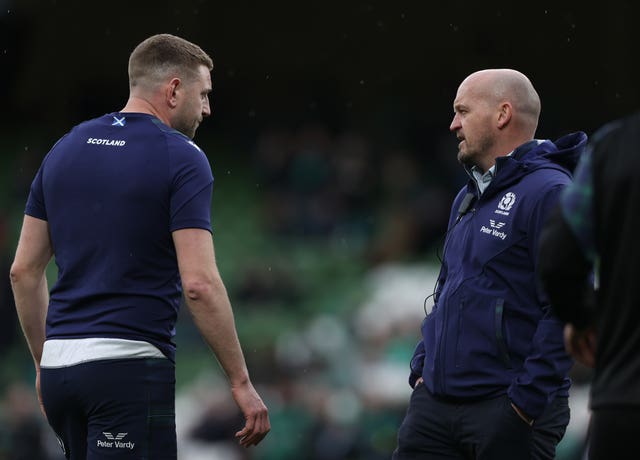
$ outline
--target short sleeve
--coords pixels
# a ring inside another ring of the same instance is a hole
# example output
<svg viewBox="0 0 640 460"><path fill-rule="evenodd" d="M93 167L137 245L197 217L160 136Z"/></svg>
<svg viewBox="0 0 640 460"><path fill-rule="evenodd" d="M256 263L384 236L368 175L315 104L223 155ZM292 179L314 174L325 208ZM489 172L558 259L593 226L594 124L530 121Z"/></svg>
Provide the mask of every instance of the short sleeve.
<svg viewBox="0 0 640 460"><path fill-rule="evenodd" d="M32 182L25 209L25 214L29 215L29 216L48 221L44 198L43 187L43 179L44 161Z"/></svg>
<svg viewBox="0 0 640 460"><path fill-rule="evenodd" d="M172 182L170 202L170 231L186 228L201 228L211 231L211 201L213 186L213 177L207 157L194 143L188 143L184 148L180 148L172 154Z"/></svg>

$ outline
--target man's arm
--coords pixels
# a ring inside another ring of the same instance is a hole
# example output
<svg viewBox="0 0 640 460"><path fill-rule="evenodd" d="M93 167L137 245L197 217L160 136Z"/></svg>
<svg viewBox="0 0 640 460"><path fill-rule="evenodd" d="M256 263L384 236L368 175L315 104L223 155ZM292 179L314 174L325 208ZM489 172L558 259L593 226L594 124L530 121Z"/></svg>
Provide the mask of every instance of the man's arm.
<svg viewBox="0 0 640 460"><path fill-rule="evenodd" d="M539 247L539 255L538 276L544 289L549 297L554 310L563 321L573 324L578 329L584 329L591 324L593 314L595 310L594 271L597 261L597 255L595 239L595 219L593 205L593 148L588 148L581 158L574 175L574 180L564 192L560 201L542 228Z"/></svg>
<svg viewBox="0 0 640 460"><path fill-rule="evenodd" d="M53 252L49 232L49 227L46 221L25 215L18 245L10 273L12 288L19 320L34 362L36 373L36 390L42 413L46 416L42 403L40 388L40 363L45 337L46 319L49 297L47 281L45 271Z"/></svg>
<svg viewBox="0 0 640 460"><path fill-rule="evenodd" d="M538 252L540 232L545 222L558 202L564 187L556 185L549 189L544 193L540 193L535 207L530 212L528 229L529 249L533 264L533 284L531 294L538 303L543 316L538 320L535 333L532 338L530 347L522 368L508 389L508 393L519 415L529 423L538 418L546 407L548 396L557 390L559 382L564 380L573 363L566 351L563 339L563 333L564 323L557 316L552 308L544 291L535 282L535 275L541 262Z"/></svg>
<svg viewBox="0 0 640 460"><path fill-rule="evenodd" d="M577 329L584 329L590 325L594 302L593 286L589 277L592 265L585 255L577 239L565 219L560 205L551 215L541 233L539 252L538 276L546 293L549 297L554 311L564 322L572 323Z"/></svg>
<svg viewBox="0 0 640 460"><path fill-rule="evenodd" d="M424 364L425 352L424 344L424 340L420 340L416 347L412 358L410 364L410 369L409 384L412 388L416 388L418 384L422 383L423 381L422 373Z"/></svg>
<svg viewBox="0 0 640 460"><path fill-rule="evenodd" d="M45 270L52 256L52 247L49 234L49 227L46 221L25 215L16 254L10 271L11 283L19 320L38 372L45 336L45 327L49 296Z"/></svg>
<svg viewBox="0 0 640 460"><path fill-rule="evenodd" d="M173 236L186 303L201 334L213 351L229 380L233 397L245 416L246 421L244 429L235 434L241 445L246 447L257 444L266 436L270 429L270 424L267 409L251 382L237 334L232 309L227 293L216 264L211 234L206 230L190 228L174 231Z"/></svg>

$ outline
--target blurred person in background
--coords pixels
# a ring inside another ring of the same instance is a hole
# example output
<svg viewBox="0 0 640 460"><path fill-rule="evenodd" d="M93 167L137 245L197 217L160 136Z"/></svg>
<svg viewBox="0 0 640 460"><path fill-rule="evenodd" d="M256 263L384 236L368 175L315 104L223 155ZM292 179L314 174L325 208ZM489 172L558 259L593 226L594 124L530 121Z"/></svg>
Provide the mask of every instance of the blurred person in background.
<svg viewBox="0 0 640 460"><path fill-rule="evenodd" d="M441 268L434 291L434 306L422 323L422 338L411 361L410 385L414 388L406 415L398 431L398 443L393 459L480 459L493 460L552 459L569 422L568 394L570 383L568 374L573 362L563 346L563 326L536 283L537 251L540 228L564 187L570 183L572 171L586 144L586 135L578 131L554 141L534 139L541 108L539 96L528 78L520 72L510 69L487 69L470 74L459 86L453 105L454 116L450 128L459 141L457 158L469 175L469 182L459 192L453 203L444 245Z"/></svg>
<svg viewBox="0 0 640 460"><path fill-rule="evenodd" d="M636 242L640 226L637 201L640 197L640 178L636 175L640 164L640 112L626 118L607 123L594 134L576 172L575 180L562 195L560 203L545 226L540 241L540 278L559 317L566 322L565 331L566 346L577 361L594 369L590 390L591 415L587 457L592 460L638 458L635 446L640 433L640 308L640 293L637 288L640 271L640 248Z"/></svg>
<svg viewBox="0 0 640 460"><path fill-rule="evenodd" d="M106 457L176 459L175 396L175 325L182 294L195 323L227 374L232 394L246 421L235 436L244 447L258 444L271 429L267 409L252 385L236 331L231 305L215 261L210 219L213 176L206 155L192 140L201 121L210 114L212 60L199 46L171 34L158 34L143 40L131 53L128 66L130 94L124 109L77 125L54 145L42 162L30 189L21 234L11 270L12 287L19 319L35 364L37 389L45 415L60 440L67 458L78 459ZM53 256L58 269L58 279L49 293L45 269Z"/></svg>
<svg viewBox="0 0 640 460"><path fill-rule="evenodd" d="M37 398L30 385L19 382L12 382L6 387L0 407L0 459L23 460L47 460L55 454L60 455L53 435L49 438L50 431L45 431L46 425L41 416ZM52 445L47 441L53 441ZM51 451L51 447L56 449Z"/></svg>

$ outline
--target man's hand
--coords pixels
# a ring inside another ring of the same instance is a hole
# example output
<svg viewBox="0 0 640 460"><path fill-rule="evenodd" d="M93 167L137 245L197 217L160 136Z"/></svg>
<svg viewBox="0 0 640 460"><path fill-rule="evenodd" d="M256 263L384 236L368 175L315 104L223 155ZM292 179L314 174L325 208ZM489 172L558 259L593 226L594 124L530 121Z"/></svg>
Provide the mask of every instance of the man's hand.
<svg viewBox="0 0 640 460"><path fill-rule="evenodd" d="M46 420L47 418L46 414L42 400L41 390L40 379L40 368L36 369L36 377L35 384L37 397L40 409Z"/></svg>
<svg viewBox="0 0 640 460"><path fill-rule="evenodd" d="M581 330L575 329L572 324L567 324L564 329L564 337L565 347L568 353L574 357L577 361L586 366L591 368L595 368L596 336L595 328L591 327Z"/></svg>
<svg viewBox="0 0 640 460"><path fill-rule="evenodd" d="M238 431L234 436L239 440L239 444L245 447L256 445L267 435L270 430L270 423L266 406L250 382L246 382L240 386L231 388L233 397L245 417L245 425L242 430Z"/></svg>
<svg viewBox="0 0 640 460"><path fill-rule="evenodd" d="M514 410L521 419L530 426L532 426L535 420L530 417L524 413L521 409L512 402L511 401L511 405Z"/></svg>

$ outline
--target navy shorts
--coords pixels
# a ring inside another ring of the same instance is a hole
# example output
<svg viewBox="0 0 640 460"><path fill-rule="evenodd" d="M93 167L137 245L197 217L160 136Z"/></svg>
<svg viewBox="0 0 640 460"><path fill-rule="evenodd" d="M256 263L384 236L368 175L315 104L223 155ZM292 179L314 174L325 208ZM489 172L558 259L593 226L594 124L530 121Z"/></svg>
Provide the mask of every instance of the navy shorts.
<svg viewBox="0 0 640 460"><path fill-rule="evenodd" d="M175 365L167 359L124 359L95 361L62 368L41 368L41 387L43 403L49 423L58 437L67 458L71 460L126 459L177 459L177 450L175 420Z"/></svg>

